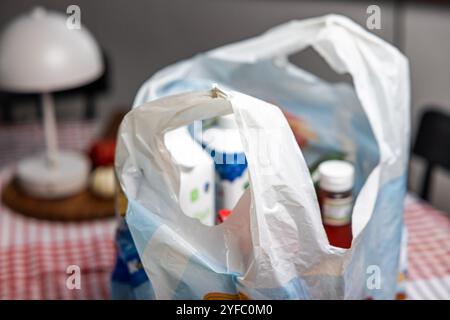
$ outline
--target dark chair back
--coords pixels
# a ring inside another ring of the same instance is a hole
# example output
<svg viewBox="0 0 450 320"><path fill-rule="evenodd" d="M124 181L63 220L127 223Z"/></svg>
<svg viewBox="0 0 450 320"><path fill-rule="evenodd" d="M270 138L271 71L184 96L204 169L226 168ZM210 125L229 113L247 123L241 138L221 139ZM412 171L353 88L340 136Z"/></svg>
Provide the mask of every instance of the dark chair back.
<svg viewBox="0 0 450 320"><path fill-rule="evenodd" d="M437 166L450 170L450 115L449 115L437 110L437 108L429 107L427 111L422 115L417 136L413 149L413 153L424 158L427 162L424 177L422 181L422 185L420 195L423 199L428 200L429 198L433 169Z"/></svg>

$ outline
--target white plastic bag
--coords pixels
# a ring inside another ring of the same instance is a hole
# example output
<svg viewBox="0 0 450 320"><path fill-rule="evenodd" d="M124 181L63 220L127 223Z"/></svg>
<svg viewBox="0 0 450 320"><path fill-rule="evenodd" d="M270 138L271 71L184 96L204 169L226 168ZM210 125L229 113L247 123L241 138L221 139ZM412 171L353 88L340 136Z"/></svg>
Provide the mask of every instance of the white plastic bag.
<svg viewBox="0 0 450 320"><path fill-rule="evenodd" d="M220 48L164 69L143 86L135 100L139 104L167 94L208 87L213 80L224 86L277 102L308 119L317 127L324 145L337 145L352 155L359 180L358 195L352 213L353 240L351 250L339 249L329 245L321 221L317 201L306 164L287 124L279 109L260 100L232 91L227 98L212 98L209 91L174 96L141 105L130 112L121 125L116 156L116 172L129 200L127 221L157 299L200 299L217 292L255 299L360 298L394 298L403 225L402 211L405 188L409 134L409 77L407 60L394 48L344 17L332 15L303 21L294 21L275 28L258 37ZM231 112L235 113L249 164L250 192L246 192L229 219L222 224L211 228L187 217L182 213L178 203L179 173L162 141L165 131L202 119ZM311 45L338 73L348 72L353 77L354 91L347 86L329 84L289 64L286 56ZM267 154L272 155L269 162L262 161Z"/></svg>

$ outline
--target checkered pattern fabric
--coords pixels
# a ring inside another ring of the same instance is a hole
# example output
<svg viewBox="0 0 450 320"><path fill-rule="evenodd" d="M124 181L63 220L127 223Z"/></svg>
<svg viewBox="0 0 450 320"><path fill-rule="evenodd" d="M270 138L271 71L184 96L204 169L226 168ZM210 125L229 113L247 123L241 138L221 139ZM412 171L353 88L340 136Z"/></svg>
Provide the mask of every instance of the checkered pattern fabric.
<svg viewBox="0 0 450 320"><path fill-rule="evenodd" d="M412 196L408 196L406 200L405 220L408 230L408 274L406 286L406 291L408 299L450 299L450 216L447 214L436 209L430 205Z"/></svg>

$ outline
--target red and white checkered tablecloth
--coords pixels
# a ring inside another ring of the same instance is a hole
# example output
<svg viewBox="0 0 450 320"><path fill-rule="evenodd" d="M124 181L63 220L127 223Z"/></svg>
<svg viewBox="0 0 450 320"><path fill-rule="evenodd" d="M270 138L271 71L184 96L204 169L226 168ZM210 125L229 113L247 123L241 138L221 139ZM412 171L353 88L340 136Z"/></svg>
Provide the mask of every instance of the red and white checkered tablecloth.
<svg viewBox="0 0 450 320"><path fill-rule="evenodd" d="M109 299L109 280L115 260L114 236L116 224L114 219L99 220L91 222L75 223L52 222L25 217L0 204L0 299ZM45 143L42 129L39 124L25 124L0 127L0 168L0 190L9 180L14 171L14 165L8 165L24 156L45 150ZM94 122L67 122L60 124L58 131L60 148L85 150L98 129ZM69 290L66 285L66 281L70 275L66 272L69 265L76 265L80 268L81 290Z"/></svg>
<svg viewBox="0 0 450 320"><path fill-rule="evenodd" d="M109 281L115 258L115 251L113 239L116 224L114 219L110 219L79 223L63 223L44 221L22 216L0 204L0 299L109 299ZM450 216L409 195L406 200L405 221L409 232L408 249L408 279L406 285L406 292L409 299L450 299ZM41 127L37 124L0 128L0 166L11 163L33 151L43 150L44 144ZM96 131L95 123L74 122L60 125L58 131L61 146L80 150L85 149ZM81 290L68 290L66 284L68 276L66 270L69 265L78 265L81 271ZM14 170L14 165L9 165L0 170L0 190L12 175Z"/></svg>
<svg viewBox="0 0 450 320"><path fill-rule="evenodd" d="M113 240L115 225L114 219L102 220L93 222L73 223L51 222L26 217L13 212L4 206L0 206L0 299L107 299L109 295L109 281L114 261L115 250ZM66 286L66 281L69 275L66 271L69 265L77 265L81 272L81 290L69 290ZM2 186L9 175L4 170L0 175L0 183Z"/></svg>
<svg viewBox="0 0 450 320"><path fill-rule="evenodd" d="M406 291L408 299L416 299L420 300L425 299L450 299L450 215L439 210L413 196L409 195L406 199L405 206L405 220L408 230L408 274L406 286Z"/></svg>

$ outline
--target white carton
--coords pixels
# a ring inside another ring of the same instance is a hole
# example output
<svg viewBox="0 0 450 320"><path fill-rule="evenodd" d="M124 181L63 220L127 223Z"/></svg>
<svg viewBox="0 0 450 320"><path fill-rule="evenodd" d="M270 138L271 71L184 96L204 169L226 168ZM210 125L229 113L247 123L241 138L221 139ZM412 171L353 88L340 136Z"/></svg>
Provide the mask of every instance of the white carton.
<svg viewBox="0 0 450 320"><path fill-rule="evenodd" d="M214 178L215 174L214 163L210 156L206 153L198 143L194 141L188 131L187 127L182 127L166 133L165 138L165 142L168 149L174 159L180 167L181 174L180 181L180 190L179 199L180 205L185 214L190 217L199 219L204 224L210 226L215 225L216 216L215 211L215 191Z"/></svg>

